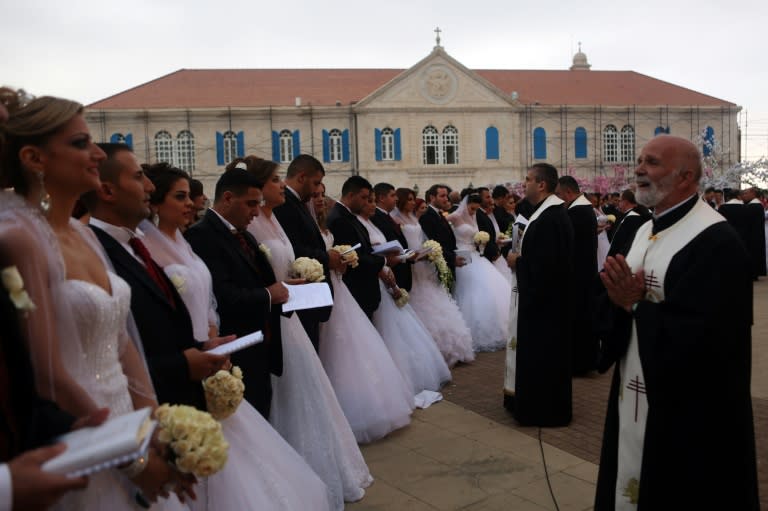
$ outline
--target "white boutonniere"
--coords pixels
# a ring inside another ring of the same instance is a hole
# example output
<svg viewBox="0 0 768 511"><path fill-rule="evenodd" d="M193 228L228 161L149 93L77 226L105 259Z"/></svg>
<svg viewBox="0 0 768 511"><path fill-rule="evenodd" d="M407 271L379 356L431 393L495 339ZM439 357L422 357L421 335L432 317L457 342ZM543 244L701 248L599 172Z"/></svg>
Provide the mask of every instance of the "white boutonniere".
<svg viewBox="0 0 768 511"><path fill-rule="evenodd" d="M267 260L271 262L271 251L268 246L267 247L264 243L260 243L262 244L259 244L258 249L263 253Z"/></svg>
<svg viewBox="0 0 768 511"><path fill-rule="evenodd" d="M2 281L3 285L8 292L12 302L17 309L24 312L36 310L35 305L24 288L24 282L16 266L11 266L2 270Z"/></svg>
<svg viewBox="0 0 768 511"><path fill-rule="evenodd" d="M176 274L169 277L169 278L176 289L181 295L185 291L185 287L186 281L181 275Z"/></svg>

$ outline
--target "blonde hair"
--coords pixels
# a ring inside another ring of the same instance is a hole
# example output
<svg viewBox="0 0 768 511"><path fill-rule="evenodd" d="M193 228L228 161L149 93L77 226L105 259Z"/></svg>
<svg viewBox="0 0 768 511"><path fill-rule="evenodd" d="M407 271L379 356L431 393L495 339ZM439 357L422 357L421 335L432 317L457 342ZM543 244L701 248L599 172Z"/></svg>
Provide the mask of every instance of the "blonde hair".
<svg viewBox="0 0 768 511"><path fill-rule="evenodd" d="M25 194L28 188L23 167L19 159L19 153L22 147L28 145L41 146L64 125L77 115L83 113L83 105L75 101L49 96L34 98L27 102L26 94L21 90L17 91L3 86L0 90L0 101L8 109L9 119L0 126L0 186L6 187L13 186L19 194Z"/></svg>

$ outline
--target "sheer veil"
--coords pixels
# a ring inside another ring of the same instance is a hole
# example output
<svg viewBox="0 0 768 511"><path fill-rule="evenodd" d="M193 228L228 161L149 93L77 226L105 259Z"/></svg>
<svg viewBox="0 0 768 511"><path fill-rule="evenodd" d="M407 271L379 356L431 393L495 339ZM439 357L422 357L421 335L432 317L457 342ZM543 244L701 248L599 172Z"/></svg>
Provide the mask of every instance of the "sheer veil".
<svg viewBox="0 0 768 511"><path fill-rule="evenodd" d="M469 194L464 197L456 210L447 217L448 221L456 228L463 224L467 224L478 230L476 216L469 213L468 202Z"/></svg>
<svg viewBox="0 0 768 511"><path fill-rule="evenodd" d="M390 212L390 216L398 223L402 225L418 225L418 220L413 213L404 213L396 207Z"/></svg>

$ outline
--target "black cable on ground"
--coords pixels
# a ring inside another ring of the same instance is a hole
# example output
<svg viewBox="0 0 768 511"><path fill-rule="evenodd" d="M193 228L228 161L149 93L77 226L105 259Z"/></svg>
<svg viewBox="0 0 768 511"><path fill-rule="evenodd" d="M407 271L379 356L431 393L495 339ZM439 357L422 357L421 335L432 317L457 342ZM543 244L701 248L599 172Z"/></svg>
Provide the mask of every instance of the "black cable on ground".
<svg viewBox="0 0 768 511"><path fill-rule="evenodd" d="M542 460L545 473L545 476L549 490L551 496L556 510L560 511L558 504L553 491L549 477L543 446L541 435L541 426L538 429L538 439L540 447Z"/></svg>

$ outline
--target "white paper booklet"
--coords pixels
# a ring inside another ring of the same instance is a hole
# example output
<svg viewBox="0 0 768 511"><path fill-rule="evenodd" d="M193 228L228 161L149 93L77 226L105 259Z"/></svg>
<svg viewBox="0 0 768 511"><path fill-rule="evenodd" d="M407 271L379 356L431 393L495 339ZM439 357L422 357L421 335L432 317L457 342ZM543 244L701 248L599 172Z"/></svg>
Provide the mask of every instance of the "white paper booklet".
<svg viewBox="0 0 768 511"><path fill-rule="evenodd" d="M146 453L151 437L157 423L151 419L151 409L147 407L109 420L99 426L84 428L63 435L55 441L67 444L67 449L60 455L44 463L42 469L48 472L76 477L90 474L133 461Z"/></svg>
<svg viewBox="0 0 768 511"><path fill-rule="evenodd" d="M403 248L398 240L392 240L373 246L372 254L377 255L388 253L403 254Z"/></svg>
<svg viewBox="0 0 768 511"><path fill-rule="evenodd" d="M289 298L287 302L282 305L283 312L287 312L329 306L333 304L333 300L329 286L325 283L322 282L318 283L312 283L296 285L291 285L284 283L289 292Z"/></svg>
<svg viewBox="0 0 768 511"><path fill-rule="evenodd" d="M263 335L261 331L257 331L238 338L228 343L222 344L206 352L218 355L227 355L239 351L252 345L263 341Z"/></svg>

